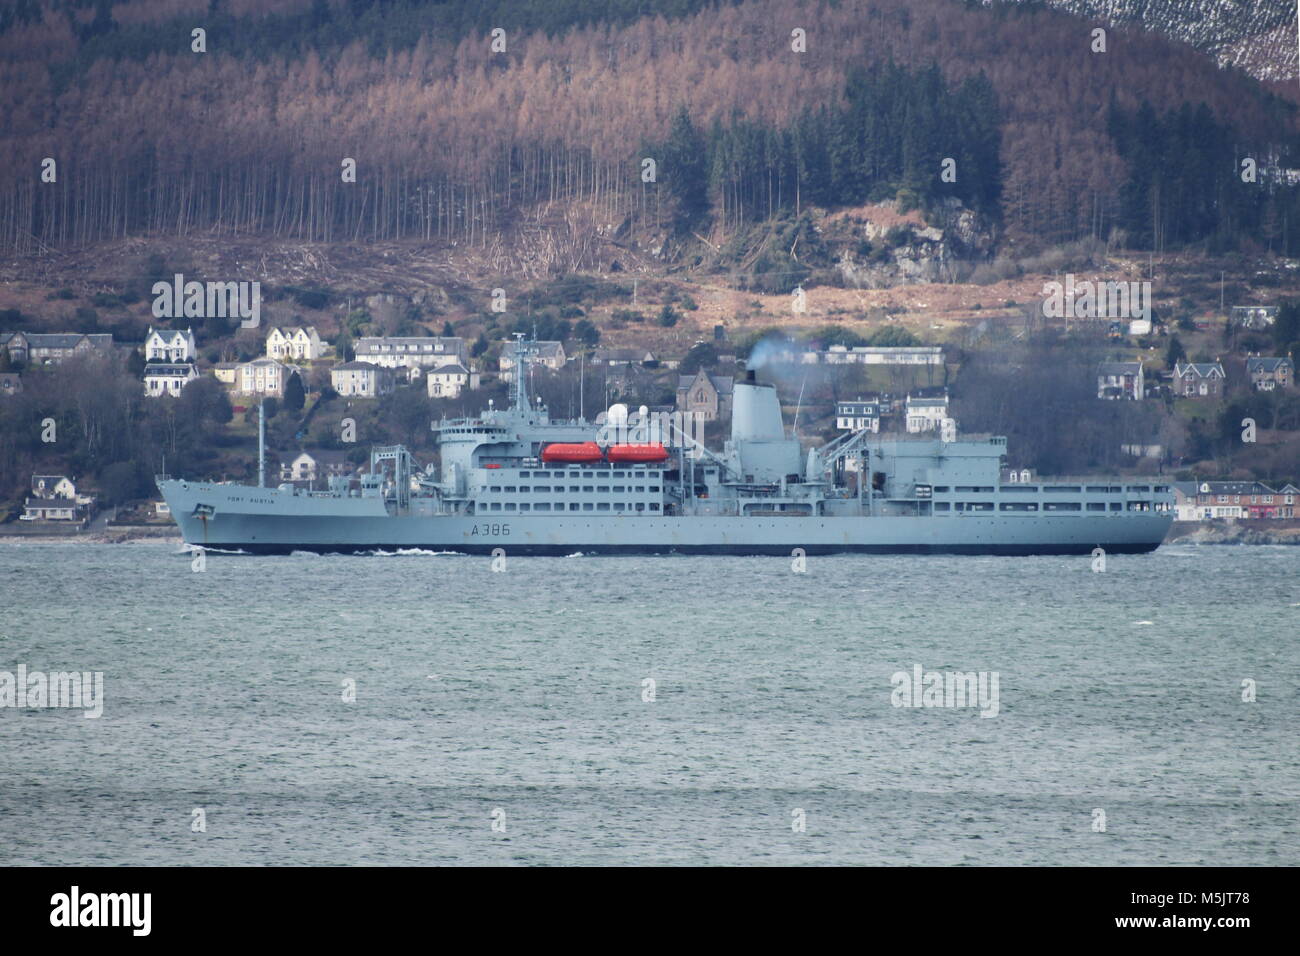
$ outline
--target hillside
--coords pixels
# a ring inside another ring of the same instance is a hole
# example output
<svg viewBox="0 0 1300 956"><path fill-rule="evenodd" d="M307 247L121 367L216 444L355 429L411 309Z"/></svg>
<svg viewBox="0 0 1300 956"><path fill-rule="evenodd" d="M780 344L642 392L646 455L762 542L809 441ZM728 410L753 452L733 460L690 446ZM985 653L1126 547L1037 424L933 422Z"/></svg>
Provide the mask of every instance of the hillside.
<svg viewBox="0 0 1300 956"><path fill-rule="evenodd" d="M1041 3L1086 18L1117 26L1156 32L1207 53L1222 65L1236 67L1260 79L1275 81L1295 80L1297 76L1297 10L1288 0L998 0L998 2Z"/></svg>
<svg viewBox="0 0 1300 956"><path fill-rule="evenodd" d="M1103 55L1089 50L1088 23L1061 11L936 0L671 2L536 5L528 3L219 3L137 1L109 6L40 4L42 19L10 19L0 35L0 163L12 173L0 187L0 242L24 250L138 235L255 234L312 241L449 240L489 250L501 230L561 218L537 240L556 243L553 269L579 265L572 232L588 228L672 263L692 263L701 237L717 246L747 224L820 206L901 198L927 207L952 197L994 218L1007 239L1029 244L1126 235L1132 244L1276 242L1300 254L1300 233L1267 225L1300 220L1295 188L1243 188L1236 176L1239 156L1256 156L1266 184L1299 163L1295 108L1240 72L1221 70L1211 58L1152 32L1118 32ZM1219 196L1216 216L1181 224L1183 204L1145 189L1154 174L1185 179L1173 192ZM1113 131L1118 120L1170 131L1148 154L1121 150ZM204 53L194 52L188 38L199 21L208 25ZM503 38L490 35L494 18L511 25ZM46 158L56 163L56 181L42 180Z"/></svg>

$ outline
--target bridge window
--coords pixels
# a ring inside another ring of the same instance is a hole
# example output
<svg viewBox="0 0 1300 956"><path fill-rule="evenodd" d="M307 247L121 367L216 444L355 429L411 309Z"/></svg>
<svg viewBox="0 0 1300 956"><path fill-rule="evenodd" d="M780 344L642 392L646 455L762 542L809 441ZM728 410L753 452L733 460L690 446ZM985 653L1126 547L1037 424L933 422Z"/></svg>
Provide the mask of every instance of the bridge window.
<svg viewBox="0 0 1300 956"><path fill-rule="evenodd" d="M660 510L660 505L653 502L649 504L649 510L656 512Z"/></svg>
<svg viewBox="0 0 1300 956"><path fill-rule="evenodd" d="M1077 502L1048 502L1043 505L1044 511L1081 511L1081 505Z"/></svg>
<svg viewBox="0 0 1300 956"><path fill-rule="evenodd" d="M581 507L583 511L592 511L594 507L593 504L588 502L589 503L583 503Z"/></svg>
<svg viewBox="0 0 1300 956"><path fill-rule="evenodd" d="M596 505L596 511L609 511L610 507L609 503L601 502Z"/></svg>
<svg viewBox="0 0 1300 956"><path fill-rule="evenodd" d="M1038 507L1036 503L1026 502L1005 502L1000 505L1000 510L1008 512L1026 512L1037 511Z"/></svg>
<svg viewBox="0 0 1300 956"><path fill-rule="evenodd" d="M1081 486L1070 486L1045 486L1043 491L1051 493L1078 493L1082 491Z"/></svg>
<svg viewBox="0 0 1300 956"><path fill-rule="evenodd" d="M519 510L522 512L527 512L532 510L530 503L524 503L519 505Z"/></svg>
<svg viewBox="0 0 1300 956"><path fill-rule="evenodd" d="M551 509L550 503L536 503L533 507L533 511L540 512L544 511L548 513Z"/></svg>
<svg viewBox="0 0 1300 956"><path fill-rule="evenodd" d="M1106 509L1106 504L1102 502L1089 502L1086 506L1086 510L1096 512L1104 512Z"/></svg>
<svg viewBox="0 0 1300 956"><path fill-rule="evenodd" d="M938 502L933 505L934 510L937 511L947 512L951 510L951 505L947 502Z"/></svg>
<svg viewBox="0 0 1300 956"><path fill-rule="evenodd" d="M504 506L504 510L508 512L512 512L516 510L516 505L513 503L506 503Z"/></svg>

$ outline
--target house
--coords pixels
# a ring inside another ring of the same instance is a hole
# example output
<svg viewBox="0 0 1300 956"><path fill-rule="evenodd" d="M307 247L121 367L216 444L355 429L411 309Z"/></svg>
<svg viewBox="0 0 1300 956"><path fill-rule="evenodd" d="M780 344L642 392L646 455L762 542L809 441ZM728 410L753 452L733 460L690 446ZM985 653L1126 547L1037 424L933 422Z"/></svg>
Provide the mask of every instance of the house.
<svg viewBox="0 0 1300 956"><path fill-rule="evenodd" d="M939 397L914 397L909 394L906 400L906 429L908 433L919 433L939 430L944 419L948 417L948 398L946 393Z"/></svg>
<svg viewBox="0 0 1300 956"><path fill-rule="evenodd" d="M365 397L376 397L391 393L395 388L395 373L393 367L379 365L358 360L338 365L331 369L331 386L340 396Z"/></svg>
<svg viewBox="0 0 1300 956"><path fill-rule="evenodd" d="M1198 483L1194 481L1174 481L1170 486L1175 498L1174 505L1175 521L1193 521L1200 520L1200 514L1197 509L1197 495Z"/></svg>
<svg viewBox="0 0 1300 956"><path fill-rule="evenodd" d="M1255 330L1265 329L1275 323L1278 311L1278 306L1234 306L1231 310L1231 320L1234 325Z"/></svg>
<svg viewBox="0 0 1300 956"><path fill-rule="evenodd" d="M942 346L889 347L871 346L849 348L843 345L834 345L823 351L809 350L799 354L798 359L802 364L854 364L877 365L919 365L940 366L944 364ZM796 357L790 352L782 352L783 361L795 361Z"/></svg>
<svg viewBox="0 0 1300 956"><path fill-rule="evenodd" d="M464 341L461 337L364 337L357 340L355 347L355 360L390 369L405 368L407 380L415 379L427 368L453 364L466 364L468 358Z"/></svg>
<svg viewBox="0 0 1300 956"><path fill-rule="evenodd" d="M1246 369L1253 388L1260 391L1270 391L1289 388L1294 380L1294 364L1289 357L1247 357Z"/></svg>
<svg viewBox="0 0 1300 956"><path fill-rule="evenodd" d="M879 433L881 414L880 405L876 402L859 400L838 402L836 408L836 428L854 431L867 430L873 433Z"/></svg>
<svg viewBox="0 0 1300 956"><path fill-rule="evenodd" d="M458 398L463 389L476 390L479 386L479 372L468 370L460 364L452 364L429 369L425 376L427 393L430 398Z"/></svg>
<svg viewBox="0 0 1300 956"><path fill-rule="evenodd" d="M22 393L22 387L21 376L17 373L10 372L0 373L0 398Z"/></svg>
<svg viewBox="0 0 1300 956"><path fill-rule="evenodd" d="M144 353L146 362L180 363L193 361L197 353L195 338L191 329L182 330L176 329L157 329L150 327L144 343Z"/></svg>
<svg viewBox="0 0 1300 956"><path fill-rule="evenodd" d="M711 375L701 368L695 375L679 375L676 393L676 409L706 422L729 417L734 381L731 376Z"/></svg>
<svg viewBox="0 0 1300 956"><path fill-rule="evenodd" d="M283 397L288 374L296 374L296 370L273 359L265 358L257 358L237 365L235 371L235 385L234 390L236 394L264 397Z"/></svg>
<svg viewBox="0 0 1300 956"><path fill-rule="evenodd" d="M1275 494L1281 498L1280 510L1276 517L1286 519L1297 517L1297 508L1300 504L1300 489L1293 484L1289 483L1279 489Z"/></svg>
<svg viewBox="0 0 1300 956"><path fill-rule="evenodd" d="M0 332L0 348L7 349L11 361L37 364L58 363L71 356L96 351L103 353L111 351L114 337L110 334Z"/></svg>
<svg viewBox="0 0 1300 956"><path fill-rule="evenodd" d="M1097 398L1102 399L1118 399L1141 400L1145 394L1144 368L1141 362L1103 362L1097 368Z"/></svg>
<svg viewBox="0 0 1300 956"><path fill-rule="evenodd" d="M190 362L170 363L154 362L146 365L143 378L145 394L150 397L158 397L167 396L178 397L183 389L189 382L198 377L194 364Z"/></svg>
<svg viewBox="0 0 1300 956"><path fill-rule="evenodd" d="M238 370L241 363L232 362L218 363L213 369L213 374L217 381L225 385L233 387L237 382L239 374Z"/></svg>
<svg viewBox="0 0 1300 956"><path fill-rule="evenodd" d="M314 326L306 327L274 327L269 330L266 341L266 357L280 360L293 359L312 361L323 357L326 347Z"/></svg>
<svg viewBox="0 0 1300 956"><path fill-rule="evenodd" d="M529 344L535 350L531 364L540 364L554 371L564 367L567 359L562 343L557 341L537 341ZM500 378L505 381L510 381L514 378L512 371L515 361L512 343L508 343L502 351L499 361Z"/></svg>
<svg viewBox="0 0 1300 956"><path fill-rule="evenodd" d="M78 494L74 482L66 476L56 475L32 475L32 495L25 500L24 511L19 520L30 521L81 521L87 517L95 502L95 496Z"/></svg>
<svg viewBox="0 0 1300 956"><path fill-rule="evenodd" d="M1220 363L1192 363L1184 364L1180 362L1175 365L1173 380L1173 393L1186 397L1217 397L1222 395L1226 377L1223 367Z"/></svg>
<svg viewBox="0 0 1300 956"><path fill-rule="evenodd" d="M653 353L647 350L632 348L602 348L595 351L592 358L593 364L600 365L617 366L640 365L656 361Z"/></svg>
<svg viewBox="0 0 1300 956"><path fill-rule="evenodd" d="M1224 518L1243 518L1262 519L1291 518L1295 516L1296 498L1300 491L1290 484L1278 491L1259 481L1203 481L1197 484L1192 518L1179 520L1204 520Z"/></svg>
<svg viewBox="0 0 1300 956"><path fill-rule="evenodd" d="M290 460L281 463L280 478L281 482L304 482L309 483L322 482L331 477L353 475L358 468L350 462L345 451L320 449L311 451L305 450Z"/></svg>

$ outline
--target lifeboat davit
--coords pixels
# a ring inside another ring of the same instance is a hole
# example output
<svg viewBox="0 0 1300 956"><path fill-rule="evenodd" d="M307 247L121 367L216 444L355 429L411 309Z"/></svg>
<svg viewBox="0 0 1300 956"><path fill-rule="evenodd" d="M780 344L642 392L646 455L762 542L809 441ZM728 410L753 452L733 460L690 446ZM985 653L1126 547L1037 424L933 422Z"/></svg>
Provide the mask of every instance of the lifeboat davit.
<svg viewBox="0 0 1300 956"><path fill-rule="evenodd" d="M592 463L601 461L604 457L600 446L594 442L585 442L581 443L555 443L547 445L542 452L542 461L546 462L567 463Z"/></svg>
<svg viewBox="0 0 1300 956"><path fill-rule="evenodd" d="M669 459L669 453L662 444L625 444L613 446L609 449L608 458L610 462L635 463L646 463L661 462Z"/></svg>

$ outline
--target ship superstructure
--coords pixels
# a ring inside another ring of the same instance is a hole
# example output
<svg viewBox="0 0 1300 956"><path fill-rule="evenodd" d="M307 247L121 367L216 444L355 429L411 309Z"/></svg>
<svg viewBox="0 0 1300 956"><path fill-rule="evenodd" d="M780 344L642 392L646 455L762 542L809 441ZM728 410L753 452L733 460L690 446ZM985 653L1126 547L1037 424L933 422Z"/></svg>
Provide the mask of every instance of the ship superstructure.
<svg viewBox="0 0 1300 956"><path fill-rule="evenodd" d="M534 347L517 340L513 401L508 409L487 408L480 416L433 423L440 463L422 470L401 445L373 449L369 471L357 481L331 476L328 491L309 491L289 485L272 488L160 478L158 484L188 543L196 546L258 553L387 551L412 548L469 553L557 554L590 553L786 554L887 553L1052 554L1150 551L1159 545L1173 518L1171 488L1145 479L1096 478L1019 480L1005 469L1006 440L998 436L906 438L856 431L806 453L798 439L786 435L775 387L758 382L752 370L733 387L731 435L720 452L707 449L694 429L674 416L630 415L616 405L600 421L556 420L529 396L526 372Z"/></svg>

